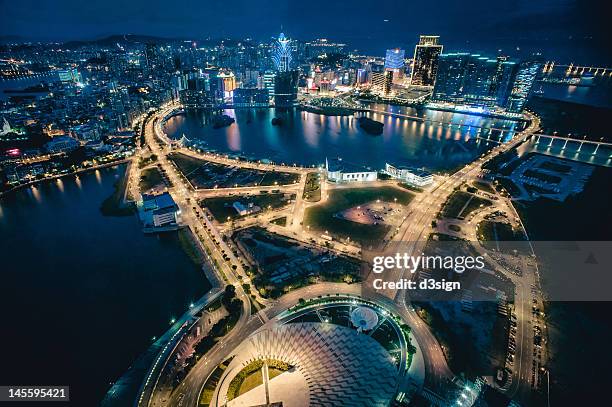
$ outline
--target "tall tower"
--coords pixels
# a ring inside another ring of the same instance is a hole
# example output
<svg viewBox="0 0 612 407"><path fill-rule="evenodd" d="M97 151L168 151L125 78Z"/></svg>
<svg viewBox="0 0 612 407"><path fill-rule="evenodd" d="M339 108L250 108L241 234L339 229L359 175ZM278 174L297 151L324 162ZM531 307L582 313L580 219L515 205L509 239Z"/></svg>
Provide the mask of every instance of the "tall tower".
<svg viewBox="0 0 612 407"><path fill-rule="evenodd" d="M278 72L286 72L291 70L291 66L292 60L290 40L285 37L284 33L280 33L275 45L272 56L275 68Z"/></svg>
<svg viewBox="0 0 612 407"><path fill-rule="evenodd" d="M439 44L439 36L435 36L421 35L419 42L416 46L415 49L411 79L411 85L429 87L434 86L437 72L439 55L442 54L443 46Z"/></svg>

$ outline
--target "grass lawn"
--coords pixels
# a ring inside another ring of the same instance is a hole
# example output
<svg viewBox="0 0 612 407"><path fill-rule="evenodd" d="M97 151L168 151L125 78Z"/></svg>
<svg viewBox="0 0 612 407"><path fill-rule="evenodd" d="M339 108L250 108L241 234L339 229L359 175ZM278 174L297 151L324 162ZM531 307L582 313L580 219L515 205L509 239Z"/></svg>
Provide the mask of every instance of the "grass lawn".
<svg viewBox="0 0 612 407"><path fill-rule="evenodd" d="M140 187L141 191L147 191L156 188L165 186L165 184L161 175L157 167L154 167L143 170L140 181Z"/></svg>
<svg viewBox="0 0 612 407"><path fill-rule="evenodd" d="M239 201L244 204L251 203L265 210L270 206L273 209L279 208L288 204L289 199L295 199L295 195L287 196L281 193L277 193L273 194L265 194L246 196L226 196L202 199L201 205L207 207L211 212L217 221L222 223L227 221L227 218L236 219L241 217L232 206L234 202Z"/></svg>
<svg viewBox="0 0 612 407"><path fill-rule="evenodd" d="M311 227L315 231L323 233L327 231L336 238L344 239L348 236L353 240L357 241L364 245L370 245L380 241L391 227L387 225L369 225L357 223L335 217L337 213L352 207L374 201L378 199L385 202L393 202L396 198L398 203L406 205L413 199L414 194L391 187L374 188L337 189L329 191L329 199L325 203L305 209L304 224Z"/></svg>
<svg viewBox="0 0 612 407"><path fill-rule="evenodd" d="M461 229L461 227L457 225L453 224L452 224L448 226L448 229L452 230L450 231L459 232Z"/></svg>
<svg viewBox="0 0 612 407"><path fill-rule="evenodd" d="M405 189L416 192L423 192L423 189L419 187L411 185L406 183L401 182L397 185Z"/></svg>
<svg viewBox="0 0 612 407"><path fill-rule="evenodd" d="M320 174L316 172L311 172L307 174L303 197L306 201L311 202L317 202L321 200Z"/></svg>
<svg viewBox="0 0 612 407"><path fill-rule="evenodd" d="M495 190L491 184L480 181L476 181L473 183L474 187L475 187L483 191L494 194L495 192Z"/></svg>
<svg viewBox="0 0 612 407"><path fill-rule="evenodd" d="M516 250L521 253L529 253L530 248L529 247L522 232L518 230L514 230L510 224L505 222L497 222L485 220L479 223L477 229L477 234L479 239L484 246L490 249L496 249L506 253L511 253Z"/></svg>
<svg viewBox="0 0 612 407"><path fill-rule="evenodd" d="M269 380L271 380L276 377L283 373L284 373L284 371L276 368L270 367L268 369Z"/></svg>
<svg viewBox="0 0 612 407"><path fill-rule="evenodd" d="M522 233L515 231L509 223L496 222L488 221L482 221L478 226L477 232L479 236L483 236L482 240L489 241L511 241L522 240L524 239Z"/></svg>
<svg viewBox="0 0 612 407"><path fill-rule="evenodd" d="M241 395L258 386L263 384L263 380L262 369L259 369L251 374L245 378L240 387L238 394Z"/></svg>
<svg viewBox="0 0 612 407"><path fill-rule="evenodd" d="M204 164L204 161L182 154L178 153L170 153L169 157L177 166L183 174L189 174L194 171L199 167Z"/></svg>
<svg viewBox="0 0 612 407"><path fill-rule="evenodd" d="M259 185L263 186L282 185L295 184L299 179L299 174L271 171L267 171L264 176Z"/></svg>
<svg viewBox="0 0 612 407"><path fill-rule="evenodd" d="M286 227L287 218L286 216L284 217L282 217L271 220L270 223L280 226Z"/></svg>
<svg viewBox="0 0 612 407"><path fill-rule="evenodd" d="M486 199L481 198L475 195L462 191L455 191L449 198L442 210L442 215L445 217L449 217L463 219L467 217L470 213L481 206L489 206L493 203Z"/></svg>

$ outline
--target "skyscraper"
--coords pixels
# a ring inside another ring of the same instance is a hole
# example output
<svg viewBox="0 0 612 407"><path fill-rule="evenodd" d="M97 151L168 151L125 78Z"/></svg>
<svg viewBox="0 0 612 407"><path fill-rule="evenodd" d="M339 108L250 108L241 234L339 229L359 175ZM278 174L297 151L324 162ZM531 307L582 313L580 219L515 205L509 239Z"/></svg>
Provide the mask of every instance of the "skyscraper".
<svg viewBox="0 0 612 407"><path fill-rule="evenodd" d="M381 96L389 96L391 93L392 86L393 72L388 70L382 72L372 72L372 91L377 94Z"/></svg>
<svg viewBox="0 0 612 407"><path fill-rule="evenodd" d="M294 107L297 101L298 72L294 70L282 72L277 73L274 79L274 105L277 107L289 108Z"/></svg>
<svg viewBox="0 0 612 407"><path fill-rule="evenodd" d="M411 84L417 86L423 86L430 87L434 86L436 76L438 67L438 60L439 56L442 52L443 46L439 44L439 36L431 36L421 35L419 42L416 46L414 55L411 79Z"/></svg>
<svg viewBox="0 0 612 407"><path fill-rule="evenodd" d="M520 63L508 102L508 110L512 112L521 112L523 109L531 92L534 83L541 66L540 62L530 61Z"/></svg>
<svg viewBox="0 0 612 407"><path fill-rule="evenodd" d="M272 56L276 72L274 80L274 104L278 107L291 107L295 106L297 99L298 72L292 68L292 53L289 39L281 32L274 47Z"/></svg>
<svg viewBox="0 0 612 407"><path fill-rule="evenodd" d="M468 104L472 106L505 108L513 112L519 112L523 109L539 68L539 64L529 63L523 63L519 65L505 57L494 59L475 54L460 53L440 54L437 78L435 84L432 97L433 101Z"/></svg>
<svg viewBox="0 0 612 407"><path fill-rule="evenodd" d="M462 92L466 102L472 105L484 107L494 107L496 100L496 96L492 91L495 81L495 77L497 70L497 61L480 55L471 55L466 66L463 88Z"/></svg>
<svg viewBox="0 0 612 407"><path fill-rule="evenodd" d="M462 92L464 83L466 66L470 57L469 53L452 53L440 55L439 59L438 70L432 97L433 100L449 102L459 102L463 100L463 96Z"/></svg>
<svg viewBox="0 0 612 407"><path fill-rule="evenodd" d="M272 57L274 63L275 69L279 72L286 72L291 70L292 64L292 55L290 43L289 39L285 37L284 33L280 33L280 34L274 46Z"/></svg>
<svg viewBox="0 0 612 407"><path fill-rule="evenodd" d="M394 49L389 49L386 51L385 64L385 69L403 69L404 65L405 51L402 49L396 48Z"/></svg>

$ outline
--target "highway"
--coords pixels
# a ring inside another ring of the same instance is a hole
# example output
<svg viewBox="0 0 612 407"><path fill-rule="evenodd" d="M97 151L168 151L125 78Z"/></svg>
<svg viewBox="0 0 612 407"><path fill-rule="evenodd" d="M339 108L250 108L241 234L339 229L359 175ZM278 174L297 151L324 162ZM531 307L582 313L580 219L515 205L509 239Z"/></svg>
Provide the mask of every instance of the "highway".
<svg viewBox="0 0 612 407"><path fill-rule="evenodd" d="M466 182L477 179L482 164L495 155L510 150L522 142L527 136L536 132L540 126L539 117L528 115L530 122L528 127L516 135L512 140L505 144L496 146L487 153L450 176L442 179L435 188L428 193L420 194L418 198L410 204L410 214L402 224L396 239L405 245L401 249L411 255L421 253L425 246L428 236L432 231L432 221L436 219L436 215L456 188ZM517 321L519 334L517 340L518 368L514 375L516 384L509 393L514 396L518 387L528 383L531 367L531 350L533 346L533 342L528 333L528 329L531 306L531 295L526 295L525 291L530 289L530 282L517 281ZM451 376L443 352L435 338L428 329L418 329L424 324L420 318L409 311L406 315L422 348L429 349L429 354L425 356L426 370L426 385L433 389L438 388ZM403 290L387 290L386 294L400 306L408 309L410 300ZM413 277L408 270L397 270L395 275L387 277L388 282ZM374 278L374 274L369 277Z"/></svg>
<svg viewBox="0 0 612 407"><path fill-rule="evenodd" d="M240 318L232 331L228 335L228 339L237 333L243 331L243 327L247 324L250 314L250 301L241 284L229 264L236 264L230 249L225 244L218 233L205 216L198 216L190 199L190 191L183 178L167 157L170 148L159 146L155 139L156 131L154 124L159 117L164 117L173 107L162 110L145 123L145 143L158 158L158 163L165 171L172 184L169 192L180 209L182 223L188 227L194 235L204 258L208 258L214 270L221 273L220 280L225 280L236 287L236 295L242 302L242 310ZM141 401L140 406L153 406L174 405L176 404L168 404L170 397L169 390L154 387L150 399ZM230 256L230 262L225 261L222 254L224 252ZM153 386L157 383L155 379Z"/></svg>

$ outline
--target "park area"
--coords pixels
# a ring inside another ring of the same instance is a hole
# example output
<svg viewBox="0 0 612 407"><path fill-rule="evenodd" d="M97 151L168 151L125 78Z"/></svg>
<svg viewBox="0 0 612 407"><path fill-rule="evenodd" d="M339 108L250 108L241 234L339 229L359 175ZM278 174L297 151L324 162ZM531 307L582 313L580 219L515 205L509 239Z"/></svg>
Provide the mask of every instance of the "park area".
<svg viewBox="0 0 612 407"><path fill-rule="evenodd" d="M206 160L202 160L178 153L173 153L169 155L170 160L175 164L183 175L194 187L202 189L227 188L255 186L262 186L285 185L297 183L299 180L299 174L273 171L267 171L261 170L214 163Z"/></svg>
<svg viewBox="0 0 612 407"><path fill-rule="evenodd" d="M252 204L252 207L257 207L261 209L253 214L268 210L272 210L284 207L295 200L296 194L272 193L269 194L247 195L226 196L206 198L201 201L200 205L207 208L216 220L221 223L246 216L248 214L240 215L232 205L236 202L240 202L245 208Z"/></svg>
<svg viewBox="0 0 612 407"><path fill-rule="evenodd" d="M390 225L385 222L359 222L351 220L353 216L351 209L369 205L373 204L388 203L387 207L393 206L392 212L410 203L414 196L411 192L388 186L377 188L363 188L330 190L328 199L323 203L306 209L303 225L317 232L330 234L333 238L345 240L347 237L366 246L371 246L381 241L390 229ZM363 215L364 219L372 217Z"/></svg>
<svg viewBox="0 0 612 407"><path fill-rule="evenodd" d="M320 185L321 178L320 174L316 172L311 172L307 174L303 197L307 202L316 202L320 201L321 197L321 183Z"/></svg>
<svg viewBox="0 0 612 407"><path fill-rule="evenodd" d="M441 212L441 216L451 218L464 219L473 211L481 207L485 207L493 205L491 201L463 191L455 191L449 198L445 204Z"/></svg>
<svg viewBox="0 0 612 407"><path fill-rule="evenodd" d="M315 247L308 244L279 235L258 227L252 227L239 230L232 238L251 263L256 265L256 274L252 281L256 288L263 297L270 298L277 298L290 290L321 281L346 282L360 281L360 263L355 259L338 255L323 248Z"/></svg>
<svg viewBox="0 0 612 407"><path fill-rule="evenodd" d="M167 186L163 176L159 169L156 167L153 167L145 169L141 172L141 175L139 187L141 192L158 191L163 189Z"/></svg>

